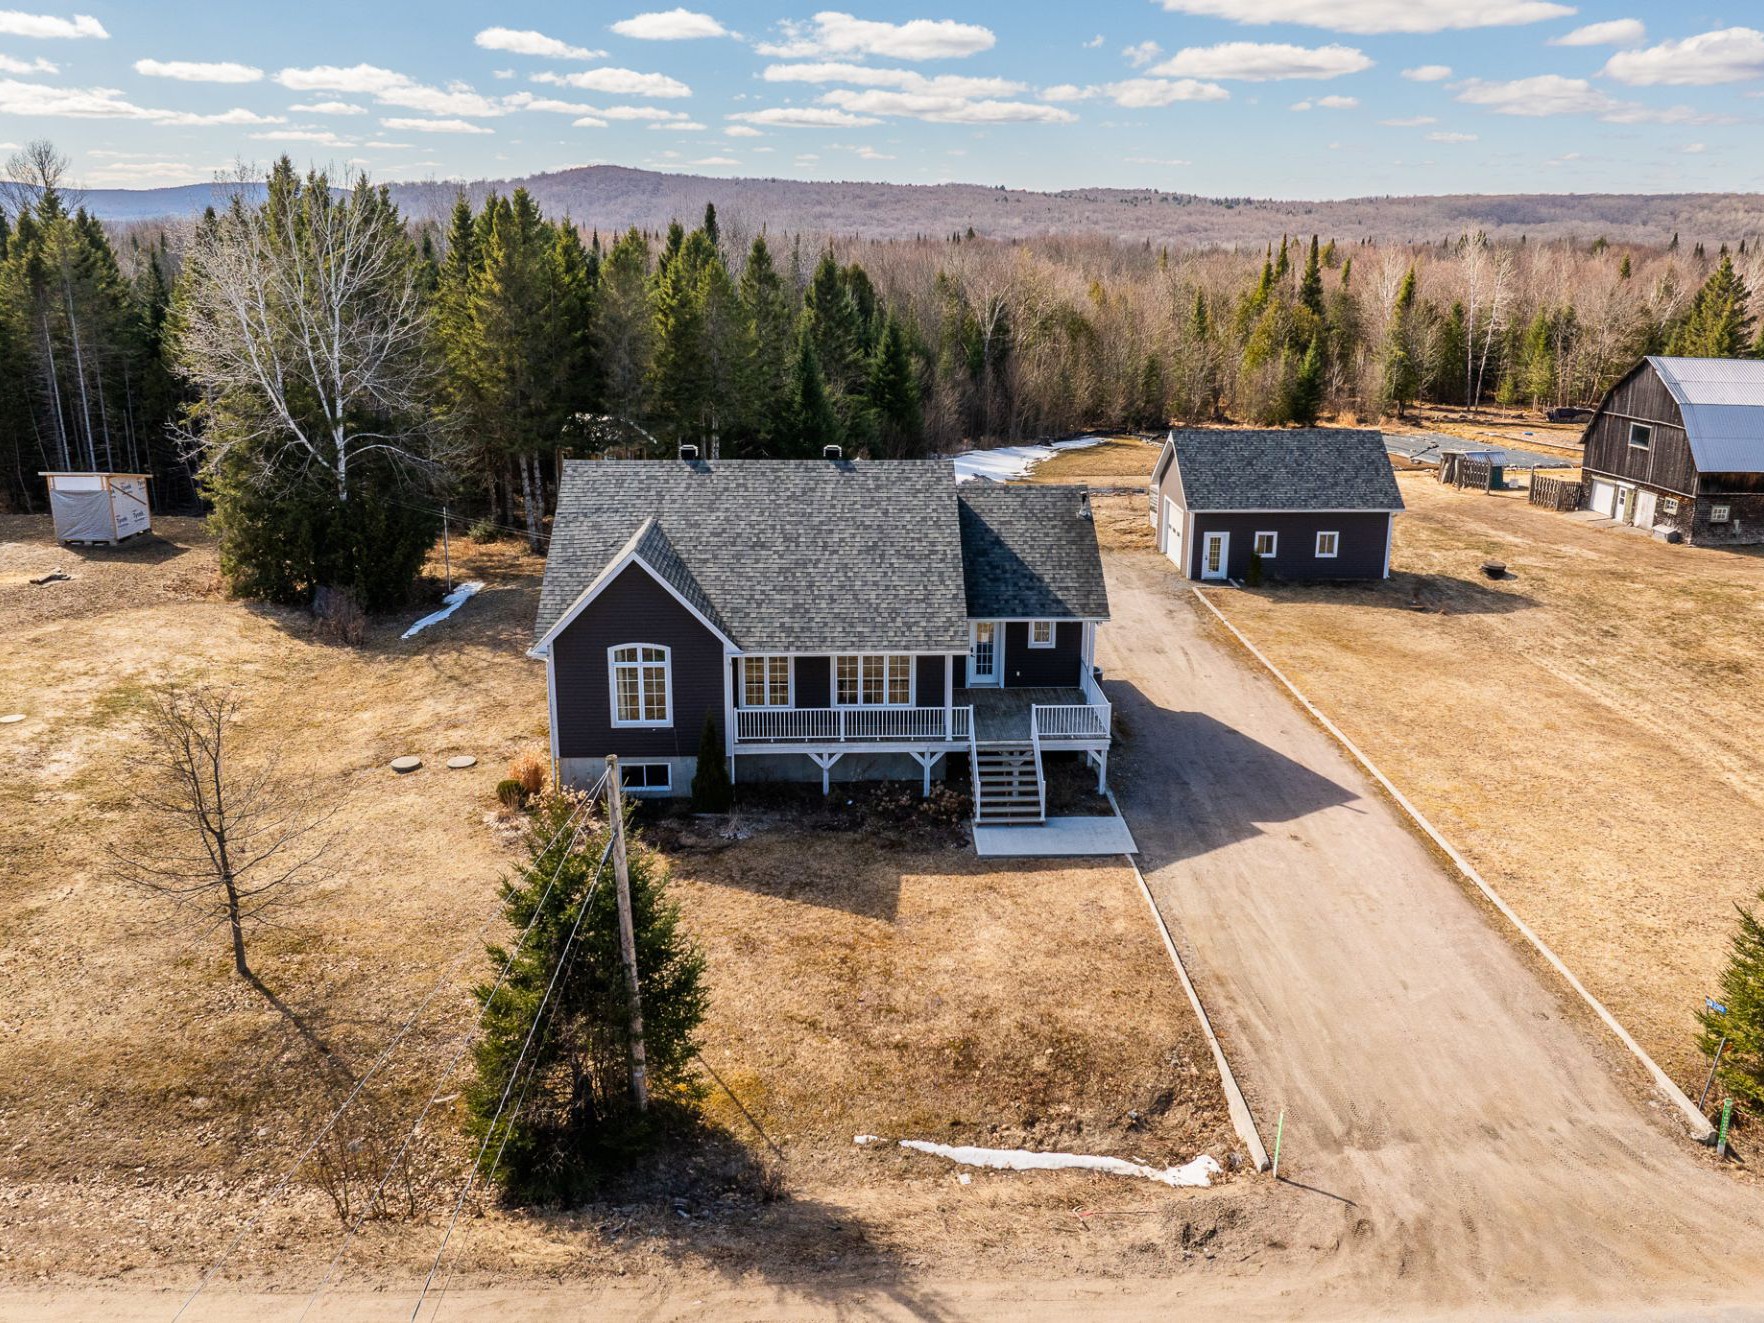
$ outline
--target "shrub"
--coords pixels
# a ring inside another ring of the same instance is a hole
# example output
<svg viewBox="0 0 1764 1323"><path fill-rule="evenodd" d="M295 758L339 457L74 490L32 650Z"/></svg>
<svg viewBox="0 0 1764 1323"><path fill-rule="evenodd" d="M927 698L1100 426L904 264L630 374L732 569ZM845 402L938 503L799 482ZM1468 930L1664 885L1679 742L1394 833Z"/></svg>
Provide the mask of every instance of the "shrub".
<svg viewBox="0 0 1764 1323"><path fill-rule="evenodd" d="M1262 585L1264 576L1263 556L1258 552L1252 552L1247 575L1247 584L1251 587L1258 587Z"/></svg>
<svg viewBox="0 0 1764 1323"><path fill-rule="evenodd" d="M529 750L518 755L509 763L508 778L518 783L525 794L534 796L544 789L549 771L548 760L539 753Z"/></svg>
<svg viewBox="0 0 1764 1323"><path fill-rule="evenodd" d="M467 530L467 538L474 543L485 544L497 541L501 534L500 528L487 518L482 518L471 523Z"/></svg>
<svg viewBox="0 0 1764 1323"><path fill-rule="evenodd" d="M1708 1010L1699 1013L1702 1029L1699 1046L1706 1055L1713 1056L1722 1037L1728 1040L1718 1076L1724 1089L1755 1115L1764 1115L1764 909L1753 910L1736 904L1739 920L1730 948L1729 961L1720 981L1720 1001L1728 1008L1725 1017ZM1759 902L1764 905L1764 892L1759 893Z"/></svg>
<svg viewBox="0 0 1764 1323"><path fill-rule="evenodd" d="M511 809L521 808L528 793L520 780L509 776L498 782L495 793L500 803Z"/></svg>
<svg viewBox="0 0 1764 1323"><path fill-rule="evenodd" d="M725 751L714 716L707 714L702 733L691 793L693 806L699 812L718 813L727 812L731 806L733 793L725 758Z"/></svg>

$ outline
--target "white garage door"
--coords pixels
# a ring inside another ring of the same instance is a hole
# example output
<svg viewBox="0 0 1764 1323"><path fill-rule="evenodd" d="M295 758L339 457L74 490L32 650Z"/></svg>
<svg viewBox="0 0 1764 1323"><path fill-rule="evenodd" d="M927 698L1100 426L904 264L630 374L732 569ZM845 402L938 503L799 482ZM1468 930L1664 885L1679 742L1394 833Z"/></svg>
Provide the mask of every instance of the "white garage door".
<svg viewBox="0 0 1764 1323"><path fill-rule="evenodd" d="M1183 567L1182 538L1183 522L1181 513L1172 500L1165 497L1164 507L1165 551L1170 560L1180 568Z"/></svg>
<svg viewBox="0 0 1764 1323"><path fill-rule="evenodd" d="M1656 510L1656 494L1651 490L1639 489L1634 499L1634 524L1639 527L1651 528L1655 524Z"/></svg>
<svg viewBox="0 0 1764 1323"><path fill-rule="evenodd" d="M1616 490L1615 483L1593 478L1589 490L1589 508L1608 517L1613 515Z"/></svg>

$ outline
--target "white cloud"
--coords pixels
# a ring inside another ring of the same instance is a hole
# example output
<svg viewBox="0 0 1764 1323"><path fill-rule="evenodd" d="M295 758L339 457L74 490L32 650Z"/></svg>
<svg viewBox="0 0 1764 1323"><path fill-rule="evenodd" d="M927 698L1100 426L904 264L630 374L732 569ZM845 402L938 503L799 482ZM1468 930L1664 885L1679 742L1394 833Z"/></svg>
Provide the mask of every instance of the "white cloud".
<svg viewBox="0 0 1764 1323"><path fill-rule="evenodd" d="M395 130L431 133L473 134L483 135L494 133L493 129L462 119L394 118L381 118L381 126Z"/></svg>
<svg viewBox="0 0 1764 1323"><path fill-rule="evenodd" d="M824 62L801 64L774 64L763 69L762 78L767 82L849 83L861 86L887 87L962 97L1009 96L1025 91L1024 83L998 78L943 75L930 77L909 69L875 67L845 62Z"/></svg>
<svg viewBox="0 0 1764 1323"><path fill-rule="evenodd" d="M869 145L861 145L851 149L862 159L876 161L884 161L897 159L895 155L883 153Z"/></svg>
<svg viewBox="0 0 1764 1323"><path fill-rule="evenodd" d="M70 19L56 16L33 14L17 11L0 11L0 35L6 35L40 39L108 38L109 34L97 18L86 15L77 15Z"/></svg>
<svg viewBox="0 0 1764 1323"><path fill-rule="evenodd" d="M496 101L472 90L468 85L455 83L444 89L425 85L401 73L364 63L349 67L327 66L281 69L274 78L278 84L295 91L323 91L370 95L379 103L434 115L483 117L505 113Z"/></svg>
<svg viewBox="0 0 1764 1323"><path fill-rule="evenodd" d="M1688 143L1682 150L1686 154L1694 155L1705 153L1707 149L1706 144L1699 142Z"/></svg>
<svg viewBox="0 0 1764 1323"><path fill-rule="evenodd" d="M1123 48L1122 56L1132 68L1141 69L1155 61L1162 53L1162 48L1159 43L1153 40L1147 40Z"/></svg>
<svg viewBox="0 0 1764 1323"><path fill-rule="evenodd" d="M1166 10L1251 24L1289 23L1354 34L1422 33L1524 24L1570 16L1576 12L1573 7L1548 0L1159 0Z"/></svg>
<svg viewBox="0 0 1764 1323"><path fill-rule="evenodd" d="M750 126L744 125L732 125L722 130L725 136L736 138L755 138L765 136L761 131Z"/></svg>
<svg viewBox="0 0 1764 1323"><path fill-rule="evenodd" d="M960 58L991 49L997 43L994 33L985 27L952 21L917 19L901 24L864 20L834 10L817 13L810 24L785 20L779 26L785 39L781 42L761 44L755 48L761 55L785 58L810 58L823 55L870 55L909 60Z"/></svg>
<svg viewBox="0 0 1764 1323"><path fill-rule="evenodd" d="M1402 128L1417 127L1433 124L1437 122L1436 117L1424 115L1408 117L1384 119L1378 122L1385 126Z"/></svg>
<svg viewBox="0 0 1764 1323"><path fill-rule="evenodd" d="M143 76L166 78L180 81L231 84L253 83L263 79L263 71L253 66L232 62L161 61L153 59L139 59L132 65L136 73Z"/></svg>
<svg viewBox="0 0 1764 1323"><path fill-rule="evenodd" d="M1639 45L1645 40L1646 32L1645 26L1640 20L1626 18L1589 24L1549 40L1548 44L1562 47L1609 46L1625 47Z"/></svg>
<svg viewBox="0 0 1764 1323"><path fill-rule="evenodd" d="M280 117L260 115L254 112L238 108L207 114L143 107L131 103L119 89L98 87L71 88L0 78L0 113L24 116L87 119L124 119L144 121L171 126L234 124L271 124L284 122Z"/></svg>
<svg viewBox="0 0 1764 1323"><path fill-rule="evenodd" d="M1360 104L1357 98L1349 96L1331 95L1300 101L1290 108L1295 111L1306 112L1313 109L1344 110L1357 108Z"/></svg>
<svg viewBox="0 0 1764 1323"><path fill-rule="evenodd" d="M741 163L738 159L725 156L710 156L688 162L688 164L699 167L719 167L723 168L738 167Z"/></svg>
<svg viewBox="0 0 1764 1323"><path fill-rule="evenodd" d="M1627 124L1654 123L1701 123L1722 122L1722 117L1704 114L1685 106L1657 108L1615 98L1585 80L1550 74L1503 82L1487 82L1474 78L1456 85L1457 101L1482 107L1499 114L1528 117L1542 117L1579 114L1595 115L1608 122Z"/></svg>
<svg viewBox="0 0 1764 1323"><path fill-rule="evenodd" d="M479 31L474 38L474 45L484 49L543 58L589 60L601 58L606 52L575 46L535 30L492 27Z"/></svg>
<svg viewBox="0 0 1764 1323"><path fill-rule="evenodd" d="M528 92L517 92L502 98L502 104L510 109L576 115L600 113L595 107L579 103L564 101L553 98L536 96ZM664 116L678 112L659 112Z"/></svg>
<svg viewBox="0 0 1764 1323"><path fill-rule="evenodd" d="M648 126L651 131L702 132L707 130L707 125L691 120L684 120L675 122L663 122L653 123Z"/></svg>
<svg viewBox="0 0 1764 1323"><path fill-rule="evenodd" d="M1680 41L1668 41L1646 49L1620 52L1610 57L1602 73L1625 84L1643 86L1720 84L1764 77L1764 32L1742 26L1699 34Z"/></svg>
<svg viewBox="0 0 1764 1323"><path fill-rule="evenodd" d="M1101 47L1105 44L1105 39L1104 35L1099 33L1082 44L1085 49L1097 49Z"/></svg>
<svg viewBox="0 0 1764 1323"><path fill-rule="evenodd" d="M1065 102L1083 100L1098 94L1098 89L1081 87L1075 84L1066 83L1053 85L1043 89L1039 94L1042 100L1053 102Z"/></svg>
<svg viewBox="0 0 1764 1323"><path fill-rule="evenodd" d="M614 106L593 110L592 114L611 120L624 121L677 121L689 118L686 112L669 110L648 106Z"/></svg>
<svg viewBox="0 0 1764 1323"><path fill-rule="evenodd" d="M608 128L608 120L595 116L584 116L572 120L572 127L587 128Z"/></svg>
<svg viewBox="0 0 1764 1323"><path fill-rule="evenodd" d="M848 113L839 109L806 107L776 107L756 111L738 112L725 117L735 122L778 127L827 128L860 127L881 123L879 119Z"/></svg>
<svg viewBox="0 0 1764 1323"><path fill-rule="evenodd" d="M1212 102L1228 100L1230 94L1217 84L1191 79L1132 78L1103 85L1100 91L1120 107L1134 109L1163 107L1182 102Z"/></svg>
<svg viewBox="0 0 1764 1323"><path fill-rule="evenodd" d="M1312 48L1276 43L1230 42L1208 47L1183 49L1151 72L1163 76L1262 81L1293 79L1329 79L1366 70L1375 63L1358 49L1338 44Z"/></svg>
<svg viewBox="0 0 1764 1323"><path fill-rule="evenodd" d="M1405 79L1417 82L1439 82L1451 78L1453 71L1450 66L1439 64L1428 64L1402 70L1400 75Z"/></svg>
<svg viewBox="0 0 1764 1323"><path fill-rule="evenodd" d="M687 97L691 95L691 87L668 76L657 73L645 73L617 67L603 67L569 74L546 73L533 76L536 82L566 85L585 90L605 92L614 95L630 95L663 98Z"/></svg>
<svg viewBox="0 0 1764 1323"><path fill-rule="evenodd" d="M155 160L129 160L94 167L87 175L87 181L93 185L131 187L206 182L228 168L222 165L202 167L179 161Z"/></svg>
<svg viewBox="0 0 1764 1323"><path fill-rule="evenodd" d="M861 90L835 89L822 96L821 102L858 114L902 116L937 123L990 124L1035 122L1044 123L1070 123L1077 119L1071 112L1047 104L989 99L976 100L946 94L878 89Z"/></svg>
<svg viewBox="0 0 1764 1323"><path fill-rule="evenodd" d="M366 108L347 102L331 100L291 105L290 111L308 114L349 116L367 114Z"/></svg>
<svg viewBox="0 0 1764 1323"><path fill-rule="evenodd" d="M55 63L41 57L28 61L0 54L0 73L27 74L55 74L60 70Z"/></svg>
<svg viewBox="0 0 1764 1323"><path fill-rule="evenodd" d="M715 17L681 8L666 11L644 13L611 24L611 31L631 39L666 41L722 37L731 35Z"/></svg>
<svg viewBox="0 0 1764 1323"><path fill-rule="evenodd" d="M225 111L210 113L180 112L154 112L154 122L162 125L173 126L247 125L286 123L285 116L267 116L242 108L233 108Z"/></svg>
<svg viewBox="0 0 1764 1323"><path fill-rule="evenodd" d="M283 129L250 134L252 140L279 142L303 142L326 146L349 147L358 146L353 140L346 139L329 130L305 129Z"/></svg>
<svg viewBox="0 0 1764 1323"><path fill-rule="evenodd" d="M1460 144L1478 141L1478 134L1447 131L1437 131L1426 135L1427 140L1435 142L1450 144Z"/></svg>

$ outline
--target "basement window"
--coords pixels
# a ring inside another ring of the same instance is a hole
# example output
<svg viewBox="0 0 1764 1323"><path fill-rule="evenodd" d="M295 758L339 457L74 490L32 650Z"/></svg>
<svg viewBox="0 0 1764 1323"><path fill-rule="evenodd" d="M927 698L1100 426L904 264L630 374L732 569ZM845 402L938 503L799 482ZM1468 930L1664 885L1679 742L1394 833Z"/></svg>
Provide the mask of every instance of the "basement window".
<svg viewBox="0 0 1764 1323"><path fill-rule="evenodd" d="M1264 558L1272 558L1276 556L1277 550L1277 533L1270 531L1263 531L1255 533L1253 546L1254 554Z"/></svg>
<svg viewBox="0 0 1764 1323"><path fill-rule="evenodd" d="M625 789L638 792L664 793L671 791L671 765L664 762L640 763L620 763L622 784Z"/></svg>
<svg viewBox="0 0 1764 1323"><path fill-rule="evenodd" d="M1055 625L1053 621L1040 620L1030 622L1028 647L1046 649L1055 647Z"/></svg>
<svg viewBox="0 0 1764 1323"><path fill-rule="evenodd" d="M1676 516L1679 510L1679 503L1676 497L1662 497L1659 503L1660 513L1666 516Z"/></svg>
<svg viewBox="0 0 1764 1323"><path fill-rule="evenodd" d="M1653 429L1650 425L1638 423L1631 423L1629 428L1628 443L1629 447L1645 450L1650 448Z"/></svg>
<svg viewBox="0 0 1764 1323"><path fill-rule="evenodd" d="M1319 531L1316 536L1316 547L1315 554L1317 558L1337 558L1339 550L1339 533L1335 531Z"/></svg>
<svg viewBox="0 0 1764 1323"><path fill-rule="evenodd" d="M1711 504L1709 518L1711 524L1729 523L1731 516L1731 507L1728 503Z"/></svg>

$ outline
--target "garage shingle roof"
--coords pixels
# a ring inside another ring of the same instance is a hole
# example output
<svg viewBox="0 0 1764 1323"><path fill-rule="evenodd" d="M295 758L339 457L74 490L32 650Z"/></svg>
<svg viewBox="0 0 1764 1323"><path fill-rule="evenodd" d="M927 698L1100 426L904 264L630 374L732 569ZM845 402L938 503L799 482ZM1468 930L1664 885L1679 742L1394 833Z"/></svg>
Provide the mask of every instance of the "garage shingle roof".
<svg viewBox="0 0 1764 1323"><path fill-rule="evenodd" d="M1109 610L1095 528L1082 486L994 486L969 483L959 489L960 519L968 614L976 619L1107 618Z"/></svg>
<svg viewBox="0 0 1764 1323"><path fill-rule="evenodd" d="M1266 510L1271 511L1398 511L1404 507L1380 432L1374 430L1317 428L1274 430L1188 429L1171 433L1182 497L1187 509L1198 511Z"/></svg>
<svg viewBox="0 0 1764 1323"><path fill-rule="evenodd" d="M839 462L742 460L668 461L572 461L565 463L537 622L541 638L610 564L632 547L661 576L745 651L897 650L958 653L968 646L968 619L953 465L948 460Z"/></svg>

